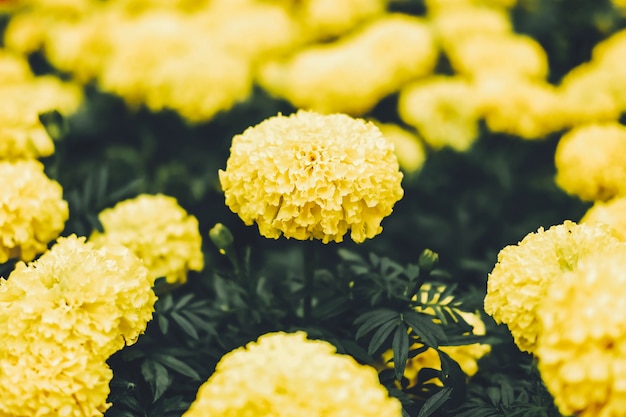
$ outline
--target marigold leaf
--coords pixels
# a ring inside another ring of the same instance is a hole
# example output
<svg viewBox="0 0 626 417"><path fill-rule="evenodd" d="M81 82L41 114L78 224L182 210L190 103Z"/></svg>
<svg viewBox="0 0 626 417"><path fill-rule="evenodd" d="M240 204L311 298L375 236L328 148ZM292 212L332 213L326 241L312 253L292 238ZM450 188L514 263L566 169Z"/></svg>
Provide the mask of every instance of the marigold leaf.
<svg viewBox="0 0 626 417"><path fill-rule="evenodd" d="M160 363L166 367L180 374L191 378L197 381L201 380L200 375L191 367L180 360L171 356L156 353L152 356L154 360Z"/></svg>
<svg viewBox="0 0 626 417"><path fill-rule="evenodd" d="M185 333L194 339L198 340L199 336L197 331L191 322L177 312L172 312L171 317Z"/></svg>
<svg viewBox="0 0 626 417"><path fill-rule="evenodd" d="M368 347L368 354L373 355L387 339L396 326L398 326L398 322L397 318L393 318L380 326L374 333Z"/></svg>
<svg viewBox="0 0 626 417"><path fill-rule="evenodd" d="M357 325L362 324L357 331L355 338L358 339L384 323L397 317L398 313L395 311L387 309L379 309L362 314L353 322Z"/></svg>
<svg viewBox="0 0 626 417"><path fill-rule="evenodd" d="M435 394L428 399L424 404L419 412L418 417L427 417L431 415L445 403L450 397L453 389L449 387L445 387Z"/></svg>
<svg viewBox="0 0 626 417"><path fill-rule="evenodd" d="M153 394L153 401L158 400L170 385L171 381L170 375L165 367L159 363L151 359L147 359L141 363L141 372L144 378L149 385Z"/></svg>
<svg viewBox="0 0 626 417"><path fill-rule="evenodd" d="M433 322L433 317L427 314L414 312L415 311L409 311L404 313L403 314L403 320L416 334L425 344L431 347L438 347L438 340L446 341L446 335L441 327Z"/></svg>
<svg viewBox="0 0 626 417"><path fill-rule="evenodd" d="M395 331L392 342L392 347L394 358L393 357L395 375L396 379L400 380L404 374L406 363L408 356L409 340L408 329L404 323L400 323Z"/></svg>

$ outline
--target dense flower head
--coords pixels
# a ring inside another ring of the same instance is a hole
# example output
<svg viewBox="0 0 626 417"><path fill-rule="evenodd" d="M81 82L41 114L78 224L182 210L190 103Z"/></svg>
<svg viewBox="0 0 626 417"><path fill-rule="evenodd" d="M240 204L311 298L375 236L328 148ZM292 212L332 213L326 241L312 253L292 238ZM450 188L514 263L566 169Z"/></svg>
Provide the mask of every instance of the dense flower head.
<svg viewBox="0 0 626 417"><path fill-rule="evenodd" d="M580 223L599 223L607 225L613 229L614 235L622 241L626 242L626 197L619 197L605 202L599 201L594 204L585 214Z"/></svg>
<svg viewBox="0 0 626 417"><path fill-rule="evenodd" d="M487 293L484 303L485 311L493 317L497 323L506 323L518 347L524 351L533 352L536 346L537 336L541 331L537 309L545 297L547 289L551 282L559 281L562 274L567 271L576 270L579 260L588 255L619 243L609 227L602 225L578 225L570 220L546 230L539 228L537 232L528 234L519 244L505 247L498 255L498 261L488 278Z"/></svg>
<svg viewBox="0 0 626 417"><path fill-rule="evenodd" d="M14 83L28 81L34 77L27 61L25 58L17 54L12 53L4 49L0 48L0 86Z"/></svg>
<svg viewBox="0 0 626 417"><path fill-rule="evenodd" d="M398 113L404 122L417 128L423 140L435 149L450 147L458 151L465 151L470 147L478 136L478 108L474 91L469 82L457 77L431 77L408 85L401 90L398 105Z"/></svg>
<svg viewBox="0 0 626 417"><path fill-rule="evenodd" d="M69 417L100 416L109 406L106 402L112 373L105 362L109 356L127 344L132 344L143 331L151 318L156 297L151 288L153 283L141 261L125 248L117 245L97 250L83 239L73 235L67 238L59 238L58 242L37 260L28 264L19 262L7 279L0 279L0 338L4 342L0 353L0 416L37 416L44 417L65 416Z"/></svg>
<svg viewBox="0 0 626 417"><path fill-rule="evenodd" d="M202 242L196 217L187 213L177 202L175 198L160 194L154 195L143 194L135 198L119 202L115 207L103 210L98 216L103 228L103 232L94 232L89 241L98 246L114 243L127 247L142 260L149 270L153 280L163 276L168 283L186 283L188 271L201 271L204 266L204 257L201 248Z"/></svg>
<svg viewBox="0 0 626 417"><path fill-rule="evenodd" d="M576 269L563 275L563 279L550 285L538 313L543 328L536 351L541 375L562 415L576 415L582 417L611 417L626 416L626 324L622 313L626 307L623 295L626 291L626 246L622 244L601 251L581 261Z"/></svg>
<svg viewBox="0 0 626 417"><path fill-rule="evenodd" d="M306 416L345 417L349 416L372 417L401 417L401 404L397 399L389 397L386 389L379 382L375 368L358 364L351 356L336 354L334 346L327 342L308 340L305 332L287 333L278 332L264 335L257 340L222 357L213 375L200 388L196 399L184 416L189 417L209 416L238 417L245 415L252 417L281 417Z"/></svg>
<svg viewBox="0 0 626 417"><path fill-rule="evenodd" d="M401 184L402 177L392 145L373 123L339 114L323 115L312 112L300 111L290 116L278 115L248 129L233 139L230 156L225 171L219 170L219 176L228 206L249 226L256 222L262 235L271 238L277 238L282 234L286 237L300 240L319 239L326 243L330 241L341 242L345 233L350 229L352 241L361 242L380 233L382 219L391 213L394 205L403 195Z"/></svg>
<svg viewBox="0 0 626 417"><path fill-rule="evenodd" d="M588 201L605 201L626 193L626 127L615 122L610 123L582 125L573 129L564 135L559 142L555 155L555 162L557 170L556 181L559 186L569 194L577 195L580 199Z"/></svg>
<svg viewBox="0 0 626 417"><path fill-rule="evenodd" d="M438 53L430 27L424 20L407 15L391 14L372 21L337 41L319 44L303 49L283 61L269 63L261 69L260 84L274 95L286 98L296 107L327 113L339 112L354 115L361 115L371 110L381 99L395 92L408 81L431 73L437 61ZM396 41L403 38L403 42Z"/></svg>
<svg viewBox="0 0 626 417"><path fill-rule="evenodd" d="M38 254L46 250L48 243L58 237L64 227L69 215L68 204L63 199L61 186L55 181L48 178L43 171L43 165L36 160L25 160L12 162L0 160L0 207L0 263L5 263L8 259L15 258L30 261Z"/></svg>

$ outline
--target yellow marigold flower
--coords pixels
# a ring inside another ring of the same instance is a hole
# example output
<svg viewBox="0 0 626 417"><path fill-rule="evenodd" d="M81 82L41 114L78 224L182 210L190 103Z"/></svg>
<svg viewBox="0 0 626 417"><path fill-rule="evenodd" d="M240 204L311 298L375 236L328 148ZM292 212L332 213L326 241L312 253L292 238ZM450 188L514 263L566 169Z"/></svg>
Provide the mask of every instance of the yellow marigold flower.
<svg viewBox="0 0 626 417"><path fill-rule="evenodd" d="M13 162L0 161L0 223L0 264L12 258L17 258L27 261L31 260L38 254L46 250L48 242L56 238L63 229L69 214L67 202L62 199L62 187L55 181L49 179L43 171L43 164L33 160L26 160Z"/></svg>
<svg viewBox="0 0 626 417"><path fill-rule="evenodd" d="M557 147L555 155L555 162L557 170L556 181L559 186L568 193L575 195L586 201L605 201L622 194L626 193L626 127L616 123L582 125L574 128L562 137Z"/></svg>
<svg viewBox="0 0 626 417"><path fill-rule="evenodd" d="M551 133L564 129L570 122L556 88L546 82L540 81L533 81L520 77L498 76L490 77L482 76L474 81L474 89L479 113L485 120L487 125L491 131L519 136L525 139L541 139Z"/></svg>
<svg viewBox="0 0 626 417"><path fill-rule="evenodd" d="M615 8L619 9L622 13L626 15L626 0L612 0L612 2Z"/></svg>
<svg viewBox="0 0 626 417"><path fill-rule="evenodd" d="M537 233L530 233L518 244L505 247L498 255L498 261L488 278L487 293L484 303L485 311L493 317L496 322L507 324L519 349L531 353L535 350L537 337L541 332L537 310L545 298L547 289L551 282L560 281L561 275L567 271L576 270L579 260L592 253L603 250L608 246L618 244L619 240L612 235L612 231L604 225L579 225L569 220L546 231L540 227Z"/></svg>
<svg viewBox="0 0 626 417"><path fill-rule="evenodd" d="M626 323L623 319L624 303L623 295L626 291L626 248L623 244L601 250L581 261L575 270L567 272L559 281L550 285L538 313L543 330L538 339L536 354L539 360L539 370L548 389L554 397L556 404L563 415L574 415L582 417L615 416L626 416Z"/></svg>
<svg viewBox="0 0 626 417"><path fill-rule="evenodd" d="M244 99L249 95L252 85L251 71L245 59L228 52L217 43L210 42L205 29L180 13L156 11L146 13L117 25L111 35L112 51L98 79L103 90L119 95L133 108L145 104L151 111L175 110L191 122L209 121L217 112L230 109L235 103Z"/></svg>
<svg viewBox="0 0 626 417"><path fill-rule="evenodd" d="M481 7L466 6L460 5L453 7L446 7L441 11L429 9L428 11L435 33L445 49L451 48L455 42L461 42L471 36L478 35L502 36L512 33L512 24L509 16L504 10Z"/></svg>
<svg viewBox="0 0 626 417"><path fill-rule="evenodd" d="M491 351L491 345L476 343L475 344L455 346L441 346L439 349L446 353L459 364L464 373L469 377L475 375L478 370L478 366L477 361ZM442 382L438 379L430 381L419 381L418 376L420 371L425 368L429 368L441 370L441 362L439 355L435 349L430 348L414 357L408 359L405 370L404 377L409 380L408 388L420 383L434 383L442 386ZM479 314L459 311L457 309L457 314L460 314L467 323L473 326L472 334L477 335L485 335L486 330L483 322ZM393 368L393 362L389 362L393 357L393 350L388 350L382 356L382 358L388 368ZM423 345L415 344L410 349L418 349Z"/></svg>
<svg viewBox="0 0 626 417"><path fill-rule="evenodd" d="M621 197L604 202L598 201L589 209L581 220L581 223L599 223L608 225L612 228L616 237L622 241L626 242L626 197Z"/></svg>
<svg viewBox="0 0 626 417"><path fill-rule="evenodd" d="M394 152L398 160L400 167L407 172L416 172L420 170L426 159L426 152L420 138L415 134L395 124L383 123L376 123L384 136L394 144Z"/></svg>
<svg viewBox="0 0 626 417"><path fill-rule="evenodd" d="M120 202L115 207L103 210L98 216L103 228L103 233L93 232L89 241L98 246L114 243L126 246L148 266L152 280L163 276L168 283L186 283L188 271L201 271L204 266L204 257L201 249L202 241L196 217L187 213L177 202L175 198L159 194L155 195L142 194L138 197Z"/></svg>
<svg viewBox="0 0 626 417"><path fill-rule="evenodd" d="M438 53L430 27L420 18L405 15L393 14L374 21L338 41L312 46L297 53L284 62L272 62L261 69L260 82L270 93L288 99L295 107L309 109L324 113L345 113L353 115L362 115L368 112L384 97L395 92L405 83L415 78L431 73L437 61ZM396 41L403 38L403 42Z"/></svg>
<svg viewBox="0 0 626 417"><path fill-rule="evenodd" d="M475 6L497 8L504 8L504 9L513 7L517 4L517 0L425 0L425 4L429 13L435 12L440 13L451 11L460 8L465 8L469 6Z"/></svg>
<svg viewBox="0 0 626 417"><path fill-rule="evenodd" d="M262 335L257 342L252 342L225 355L217 365L215 372L200 388L196 400L183 417L195 417L211 415L227 417L253 416L258 417L315 416L336 417L350 415L364 417L401 417L401 405L397 399L389 397L387 391L379 382L377 373L374 368L358 364L352 357L336 353L335 347L328 342L308 340L304 331L290 334L279 332Z"/></svg>
<svg viewBox="0 0 626 417"><path fill-rule="evenodd" d="M464 151L470 148L478 135L478 109L474 92L472 86L463 79L456 77L432 77L408 85L401 90L398 105L398 112L404 122L417 128L424 141L434 148L439 149L447 146L459 151Z"/></svg>
<svg viewBox="0 0 626 417"><path fill-rule="evenodd" d="M262 235L269 238L277 238L281 235L299 240L320 239L326 244L330 241L341 242L345 233L350 229L352 241L361 242L380 233L382 219L391 213L393 206L403 195L401 184L402 177L392 145L373 123L343 115L322 115L311 112L300 111L290 116L278 115L248 129L233 139L230 156L225 171L219 170L219 176L228 206L248 225L256 222Z"/></svg>
<svg viewBox="0 0 626 417"><path fill-rule="evenodd" d="M483 76L490 77L500 74L527 77L535 79L544 79L548 72L548 64L547 55L539 43L529 36L511 33L511 34L495 36L489 33L484 33L471 36L449 45L445 51L450 61L452 68L459 74L470 76Z"/></svg>
<svg viewBox="0 0 626 417"><path fill-rule="evenodd" d="M8 85L16 83L25 82L31 80L34 76L26 59L21 56L0 48L0 89L2 85Z"/></svg>
<svg viewBox="0 0 626 417"><path fill-rule="evenodd" d="M0 85L0 159L7 159L36 158L48 156L54 153L54 145L46 130L39 120L39 114L51 110L57 110L64 114L70 114L76 110L82 101L82 92L76 85L65 83L54 77L44 76L20 83L13 83L9 85Z"/></svg>
<svg viewBox="0 0 626 417"><path fill-rule="evenodd" d="M92 244L85 242L85 238L73 235L67 238L60 238L52 248L30 264L18 263L3 286L0 300L21 311L16 326L21 326L23 322L29 322L31 327L36 328L35 324L40 325L40 331L62 343L77 340L92 353L107 358L116 351L135 342L152 317L156 297L152 289L154 281L141 261L124 246L111 245L98 249Z"/></svg>

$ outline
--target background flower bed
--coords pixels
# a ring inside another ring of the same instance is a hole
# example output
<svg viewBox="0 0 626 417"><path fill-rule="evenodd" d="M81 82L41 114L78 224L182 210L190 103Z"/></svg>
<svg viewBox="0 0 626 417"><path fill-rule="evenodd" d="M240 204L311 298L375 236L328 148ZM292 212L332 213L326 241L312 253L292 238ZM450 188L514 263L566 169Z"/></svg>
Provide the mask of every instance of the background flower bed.
<svg viewBox="0 0 626 417"><path fill-rule="evenodd" d="M113 403L106 416L179 416L186 410L222 355L266 333L281 330L306 330L310 336L332 341L340 350L366 362L376 359L367 354L368 338L355 339L355 325L341 322L345 300L337 297L338 303L318 304L309 321L302 321L300 302L305 260L293 240L262 238L255 227L246 227L224 204L217 172L225 166L233 136L279 112L290 113L295 110L288 102L276 99L257 86L249 98L202 124L190 125L174 112L129 111L124 101L89 84L85 86L85 102L75 115L46 122L49 130L59 126L63 131L54 155L44 161L49 175L61 184L71 213L62 235L88 235L98 226L99 211L140 193L162 193L176 197L180 205L198 218L206 266L202 272L191 272L187 284L173 290L164 289L158 300L154 319L138 342L114 355L109 362L114 372L109 400ZM362 257L369 272L376 272L383 282L391 282L393 267L382 268L388 258L405 274L426 247L438 253L441 267L433 276L453 289L466 311L482 309L487 275L493 268L499 250L518 241L539 227L562 223L565 219L579 220L590 205L567 195L555 185L554 151L562 132L556 132L538 141L525 141L517 137L494 133L481 124L479 138L466 153L446 149L429 151L424 165L418 173L407 173L402 183L406 194L383 223L384 233L359 245L348 241L317 248L324 256L318 256L316 299L341 295L331 287L356 262L351 252ZM497 327L485 317L491 354L480 361L478 373L469 380L465 395L461 381L449 381L455 392L433 415L492 416L498 415L559 416L534 367L532 357L517 350L505 326ZM545 49L550 61L550 81L557 82L573 67L589 59L593 46L626 24L610 2L568 1L521 2L511 13L515 30L534 37ZM255 289L245 288L237 281L231 264L208 239L208 231L218 222L231 229L242 268L260 279ZM396 94L384 99L367 115L384 122L397 122ZM422 2L390 2L389 9L420 15L426 11ZM40 74L56 71L40 52L30 56L31 67ZM405 402L408 414L418 416L424 399ZM11 261L1 266L1 275L7 277L15 263ZM374 286L366 288L372 298L376 292Z"/></svg>

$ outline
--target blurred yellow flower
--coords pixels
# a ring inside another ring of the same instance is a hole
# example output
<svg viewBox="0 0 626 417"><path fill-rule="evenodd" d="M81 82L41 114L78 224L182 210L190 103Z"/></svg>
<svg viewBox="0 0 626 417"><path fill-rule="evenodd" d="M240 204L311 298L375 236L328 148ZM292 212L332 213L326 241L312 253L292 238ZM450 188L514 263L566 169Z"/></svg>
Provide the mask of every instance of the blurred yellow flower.
<svg viewBox="0 0 626 417"><path fill-rule="evenodd" d="M576 195L581 199L587 201L605 201L626 193L626 127L615 122L611 123L582 125L566 133L560 140L555 153L555 162L557 170L556 182L563 190L570 194Z"/></svg>
<svg viewBox="0 0 626 417"><path fill-rule="evenodd" d="M46 250L48 243L58 237L62 230L69 215L67 202L63 200L63 194L61 186L55 181L49 179L43 171L43 165L37 161L30 160L12 162L0 161L0 228L0 264L12 258L18 258L29 262L38 254Z"/></svg>
<svg viewBox="0 0 626 417"><path fill-rule="evenodd" d="M394 152L398 160L400 167L405 171L410 173L419 171L423 165L426 159L426 152L420 138L415 134L395 124L387 123L381 123L375 122L385 137L394 144Z"/></svg>
<svg viewBox="0 0 626 417"><path fill-rule="evenodd" d="M103 233L94 231L89 240L98 247L113 243L125 246L145 263L153 280L163 276L169 284L186 283L188 271L201 271L204 267L204 257L201 249L202 241L196 217L187 213L177 202L175 198L159 194L155 195L142 194L136 198L120 202L115 207L103 210L98 216L103 228Z"/></svg>
<svg viewBox="0 0 626 417"><path fill-rule="evenodd" d="M345 233L350 229L352 241L361 242L380 233L382 219L390 214L394 205L403 195L401 184L402 177L392 145L373 123L339 114L322 115L311 112L300 111L290 116L280 115L270 118L234 137L225 171L219 170L219 176L228 206L249 226L256 222L262 235L269 238L277 238L282 234L286 237L300 240L319 239L326 243L330 241L341 242Z"/></svg>
<svg viewBox="0 0 626 417"><path fill-rule="evenodd" d="M504 10L466 5L460 5L452 7L445 6L441 10L428 8L428 14L435 34L438 40L442 45L444 49L452 48L454 44L475 35L503 36L512 33L512 23L508 14Z"/></svg>
<svg viewBox="0 0 626 417"><path fill-rule="evenodd" d="M625 242L626 242L626 197L621 197L619 198L612 199L606 202L598 201L589 209L581 220L581 223L588 223L586 224L599 223L610 226L613 230L616 237Z"/></svg>
<svg viewBox="0 0 626 417"><path fill-rule="evenodd" d="M200 388L196 399L183 417L215 416L230 417L252 416L260 417L316 416L337 417L349 415L363 417L400 417L402 413L400 403L397 399L389 397L386 389L379 382L377 373L374 368L358 364L351 356L338 354L334 346L327 342L308 340L304 331L290 334L279 332L262 335L258 340L225 355L217 365L215 372Z"/></svg>
<svg viewBox="0 0 626 417"><path fill-rule="evenodd" d="M2 87L1 86L24 82L31 80L34 76L31 71L28 61L22 56L11 52L5 49L0 48L0 92Z"/></svg>
<svg viewBox="0 0 626 417"><path fill-rule="evenodd" d="M398 113L404 122L417 128L419 133L426 143L435 149L449 147L458 151L465 151L471 147L478 135L478 110L477 101L472 86L462 78L437 76L418 81L408 85L401 90L398 103Z"/></svg>
<svg viewBox="0 0 626 417"><path fill-rule="evenodd" d="M605 248L581 261L576 269L565 273L560 281L551 283L539 308L538 315L543 330L539 337L536 352L540 373L548 389L554 397L556 404L563 415L574 415L582 417L613 416L626 416L626 325L622 313L626 307L623 295L626 291L626 246L623 244Z"/></svg>
<svg viewBox="0 0 626 417"><path fill-rule="evenodd" d="M335 42L315 45L304 49L282 62L271 62L260 70L260 84L272 94L286 98L296 107L327 113L339 112L354 115L363 115L372 109L381 99L395 92L406 82L432 72L437 61L438 53L431 30L424 20L406 15L391 14L373 21Z"/></svg>
<svg viewBox="0 0 626 417"><path fill-rule="evenodd" d="M531 353L535 351L537 338L541 331L537 309L545 298L547 289L551 282L560 281L563 273L577 269L579 259L620 243L607 226L601 225L579 225L569 220L546 231L542 227L535 233L529 233L520 243L503 248L498 255L498 262L488 277L487 292L484 302L485 311L494 318L496 322L506 324L511 332L515 342L520 349Z"/></svg>

